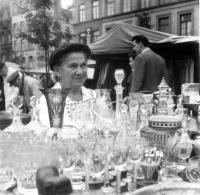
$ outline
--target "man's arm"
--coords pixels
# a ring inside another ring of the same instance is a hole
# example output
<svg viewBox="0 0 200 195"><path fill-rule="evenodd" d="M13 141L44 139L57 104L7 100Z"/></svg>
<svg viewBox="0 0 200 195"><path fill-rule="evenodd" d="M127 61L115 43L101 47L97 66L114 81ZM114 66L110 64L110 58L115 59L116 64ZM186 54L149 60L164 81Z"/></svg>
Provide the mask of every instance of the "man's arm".
<svg viewBox="0 0 200 195"><path fill-rule="evenodd" d="M145 73L145 63L144 59L140 56L137 56L135 60L134 70L132 74L133 75L132 78L131 93L138 92L142 86L144 81Z"/></svg>
<svg viewBox="0 0 200 195"><path fill-rule="evenodd" d="M42 88L38 82L33 82L31 86L32 90L32 93L33 95L38 97L38 98L42 96L42 94L40 90Z"/></svg>

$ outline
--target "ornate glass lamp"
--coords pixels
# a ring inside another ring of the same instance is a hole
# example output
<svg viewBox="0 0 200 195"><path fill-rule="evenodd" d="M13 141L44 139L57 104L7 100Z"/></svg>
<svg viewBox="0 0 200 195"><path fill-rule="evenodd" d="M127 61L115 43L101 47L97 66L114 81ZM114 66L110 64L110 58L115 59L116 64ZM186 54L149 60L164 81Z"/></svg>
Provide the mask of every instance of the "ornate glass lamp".
<svg viewBox="0 0 200 195"><path fill-rule="evenodd" d="M114 74L117 84L115 87L116 93L116 118L118 119L120 118L120 114L121 102L123 98L123 91L122 82L124 78L125 74L123 69L116 69Z"/></svg>

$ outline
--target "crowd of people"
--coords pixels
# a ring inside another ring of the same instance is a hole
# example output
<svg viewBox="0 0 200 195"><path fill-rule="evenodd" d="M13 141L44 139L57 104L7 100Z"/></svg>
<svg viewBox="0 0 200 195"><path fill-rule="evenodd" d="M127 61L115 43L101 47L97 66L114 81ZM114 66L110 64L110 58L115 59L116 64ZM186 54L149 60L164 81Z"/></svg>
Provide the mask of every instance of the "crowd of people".
<svg viewBox="0 0 200 195"><path fill-rule="evenodd" d="M84 87L84 84L87 78L87 62L91 54L90 48L86 45L78 43L70 43L55 50L50 57L49 65L51 70L54 74L57 82L53 83L53 88L69 88L71 89L67 97L64 112L64 120L70 116L71 112L69 108L69 104L87 104L88 100L95 102L96 95L94 90ZM148 47L149 41L144 35L137 35L132 38L133 52L129 56L129 64L132 70L128 76L127 83L130 93L147 91L150 92L155 92L164 75L166 78L166 68L164 59L153 51ZM3 88L5 99L5 104L4 108L6 109L11 99L17 95L22 95L24 98L24 107L26 112L28 112L30 108L30 97L33 96L40 98L41 110L42 113L47 113L46 101L40 90L43 87L41 82L29 76L25 75L22 71L14 70L6 65L6 63L0 62L0 75L3 79L4 84ZM48 114L42 114L42 116L47 116L40 119L47 123L48 119Z"/></svg>

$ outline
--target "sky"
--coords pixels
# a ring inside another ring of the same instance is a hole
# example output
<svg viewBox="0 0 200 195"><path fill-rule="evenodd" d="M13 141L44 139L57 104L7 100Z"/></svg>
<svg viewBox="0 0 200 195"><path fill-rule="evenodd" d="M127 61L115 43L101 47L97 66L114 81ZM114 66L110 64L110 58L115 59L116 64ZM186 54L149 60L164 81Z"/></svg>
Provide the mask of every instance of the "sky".
<svg viewBox="0 0 200 195"><path fill-rule="evenodd" d="M62 9L63 8L68 8L71 4L72 6L72 0L61 0Z"/></svg>

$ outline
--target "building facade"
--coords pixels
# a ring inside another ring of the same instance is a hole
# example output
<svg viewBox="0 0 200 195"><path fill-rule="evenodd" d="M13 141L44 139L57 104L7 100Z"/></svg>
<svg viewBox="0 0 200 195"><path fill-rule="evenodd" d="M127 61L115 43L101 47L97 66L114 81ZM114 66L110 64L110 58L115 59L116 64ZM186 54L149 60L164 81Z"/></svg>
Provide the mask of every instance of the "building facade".
<svg viewBox="0 0 200 195"><path fill-rule="evenodd" d="M7 61L11 59L12 57L12 46L11 29L11 17L10 10L9 1L6 1L0 0L0 61Z"/></svg>
<svg viewBox="0 0 200 195"><path fill-rule="evenodd" d="M76 41L89 44L93 42L97 37L101 35L106 31L110 29L113 25L120 22L124 22L136 25L138 24L138 14L144 13L148 13L150 18L152 29L160 31L177 35L181 35L186 36L192 35L199 36L199 0L73 0L73 22L74 32L76 36Z"/></svg>
<svg viewBox="0 0 200 195"><path fill-rule="evenodd" d="M20 35L20 33L29 33L28 25L26 19L26 15L31 12L34 14L34 9L31 4L31 0L14 0L6 1L0 0L0 60L7 61L12 61L17 62L24 66L25 68L29 69L36 68L40 68L45 66L45 53L43 49L39 45L33 44L24 39ZM63 11L61 7L61 0L55 0L54 5L50 11L49 11L52 15L61 25L63 31L69 26L66 26L67 19L63 20L60 16L62 15L61 12ZM64 15L70 15L70 12ZM63 10L66 12L68 10Z"/></svg>
<svg viewBox="0 0 200 195"><path fill-rule="evenodd" d="M16 56L21 57L23 58L22 63L24 64L22 64L27 70L35 68L41 68L45 66L45 53L43 49L38 45L29 42L21 37L20 38L20 33L29 33L28 25L26 19L26 15L31 12L34 14L34 10L31 4L31 0L12 0L10 5L11 9L12 21L12 46L13 52ZM56 17L59 11L58 7L55 7L57 8L51 10L52 14Z"/></svg>

